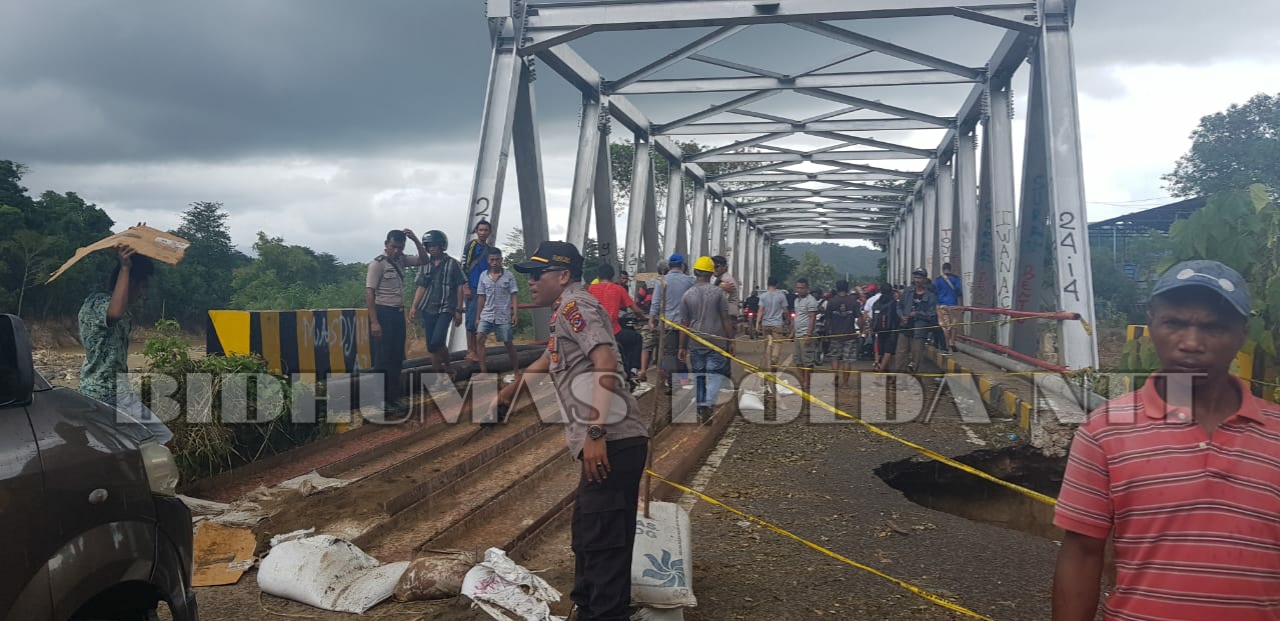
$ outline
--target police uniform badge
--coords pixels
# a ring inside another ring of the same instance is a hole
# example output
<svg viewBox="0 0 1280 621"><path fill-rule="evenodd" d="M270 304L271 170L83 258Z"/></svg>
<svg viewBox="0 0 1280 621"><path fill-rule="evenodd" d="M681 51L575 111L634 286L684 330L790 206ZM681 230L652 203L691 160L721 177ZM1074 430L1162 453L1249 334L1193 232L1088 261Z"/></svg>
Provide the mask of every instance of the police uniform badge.
<svg viewBox="0 0 1280 621"><path fill-rule="evenodd" d="M577 301L569 301L562 309L562 314L569 324L574 333L581 333L586 327L586 320L576 302Z"/></svg>

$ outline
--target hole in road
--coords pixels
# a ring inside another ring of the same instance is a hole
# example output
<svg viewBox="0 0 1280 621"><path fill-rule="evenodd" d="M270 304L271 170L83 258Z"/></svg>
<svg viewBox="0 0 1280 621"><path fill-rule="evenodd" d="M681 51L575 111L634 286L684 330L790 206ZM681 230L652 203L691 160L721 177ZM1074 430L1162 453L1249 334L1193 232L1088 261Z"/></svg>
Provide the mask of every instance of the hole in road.
<svg viewBox="0 0 1280 621"><path fill-rule="evenodd" d="M1063 532L1053 525L1053 507L1004 487L936 461L912 458L883 464L875 470L875 474L916 504L971 520L1055 540L1062 540ZM960 462L1004 480L1053 497L1058 497L1067 458L1048 458L1029 447L1010 447L1005 449L978 451L955 459Z"/></svg>

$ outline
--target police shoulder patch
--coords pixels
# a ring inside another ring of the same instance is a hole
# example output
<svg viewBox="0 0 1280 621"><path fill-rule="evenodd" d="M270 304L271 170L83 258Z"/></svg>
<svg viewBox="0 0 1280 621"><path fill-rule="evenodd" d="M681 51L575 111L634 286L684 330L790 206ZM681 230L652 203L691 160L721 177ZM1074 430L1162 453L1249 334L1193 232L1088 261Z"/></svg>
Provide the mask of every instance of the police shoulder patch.
<svg viewBox="0 0 1280 621"><path fill-rule="evenodd" d="M561 313L569 324L574 333L581 333L586 327L586 321L576 301L571 300L562 307Z"/></svg>

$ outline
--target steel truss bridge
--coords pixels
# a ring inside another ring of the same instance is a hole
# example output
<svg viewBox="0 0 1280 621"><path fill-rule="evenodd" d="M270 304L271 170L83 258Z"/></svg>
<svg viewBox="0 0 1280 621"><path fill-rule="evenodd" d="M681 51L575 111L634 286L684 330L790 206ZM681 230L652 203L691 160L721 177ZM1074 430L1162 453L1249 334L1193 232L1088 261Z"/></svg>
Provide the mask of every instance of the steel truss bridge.
<svg viewBox="0 0 1280 621"><path fill-rule="evenodd" d="M1059 324L1060 362L1071 370L1097 367L1093 301L1072 37L1073 0L808 0L606 0L538 3L521 0L489 0L487 8L492 54L467 231L481 219L499 220L508 154L514 152L525 244L529 252L549 236L534 92L537 65L548 68L581 92L581 118L566 240L583 247L593 214L602 255L617 254L608 136L627 131L634 142L633 178L623 248L624 270L651 271L666 253L725 254L746 290L764 287L772 242L802 238L870 240L888 252L890 280L905 284L917 266L936 276L947 261L964 277L968 305L1042 311L1042 288L1051 281L1060 310L1083 318ZM779 24L839 43L848 53L792 75L705 53L709 48L749 28ZM857 25L890 18L898 22L945 19L983 24L1003 33L984 65L972 66L865 34ZM604 76L573 48L585 36L651 29L686 29L688 42L620 76ZM866 88L972 85L948 117L916 110L909 95L895 101L859 96ZM723 102L674 118L651 119L632 98L722 93ZM1030 73L1022 171L1014 170L1012 79L1025 65ZM982 337L1034 356L1040 343L1036 321L995 323ZM801 119L761 112L749 106L785 92L825 102L828 111ZM862 72L838 67L865 56L889 57L911 68ZM883 132L936 133L936 146L921 148L887 140ZM653 160L664 157L669 173L661 232ZM707 77L664 78L659 75L672 66L717 68ZM678 139L724 143L697 153L684 153ZM798 137L826 143L810 150L779 144ZM708 174L709 163L738 163L733 172ZM1015 192L1015 174L1021 173L1020 195Z"/></svg>

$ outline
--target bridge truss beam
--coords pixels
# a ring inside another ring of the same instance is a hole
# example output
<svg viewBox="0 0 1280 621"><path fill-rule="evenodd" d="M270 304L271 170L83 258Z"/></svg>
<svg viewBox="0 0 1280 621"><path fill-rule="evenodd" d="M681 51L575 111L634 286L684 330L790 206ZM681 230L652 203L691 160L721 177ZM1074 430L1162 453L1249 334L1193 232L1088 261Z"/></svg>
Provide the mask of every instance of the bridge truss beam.
<svg viewBox="0 0 1280 621"><path fill-rule="evenodd" d="M530 3L525 0L491 0L488 4L492 57L467 232L483 217L498 225L508 152L515 154L527 250L547 236L547 210L534 112L535 62L546 66L582 93L582 110L566 240L583 246L595 215L597 240L612 254L619 250L614 230L609 145L611 136L635 145L622 266L633 272L654 269L659 259L673 252L727 255L746 293L765 284L773 243L794 238L867 239L887 251L890 280L905 284L916 267L935 274L948 262L963 279L968 304L1041 311L1045 283L1053 282L1058 309L1079 313L1085 321L1062 324L1060 364L1077 370L1097 366L1096 344L1087 327L1094 321L1071 30L1074 0L712 0L608 0ZM861 20L909 20L927 17L974 21L1004 30L986 65L978 67L868 35ZM792 75L713 54L715 46L760 24L780 24L848 46L841 55ZM687 42L614 79L606 79L569 44L588 34L638 30L705 28ZM1031 76L1021 198L1014 193L1012 76L1029 62ZM654 121L628 96L672 96L726 93L722 102ZM911 89L972 84L952 116L912 106ZM1031 321L970 332L1033 355L1039 346ZM759 103L783 92L824 103L832 109L801 119L759 109ZM881 132L935 132L937 147L923 149L916 140L888 139ZM893 58L902 67L859 70L848 65L866 56ZM676 67L717 67L717 75L664 77L663 71ZM686 153L677 140L721 141L699 152ZM661 185L652 162L667 163Z"/></svg>

